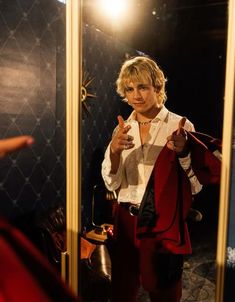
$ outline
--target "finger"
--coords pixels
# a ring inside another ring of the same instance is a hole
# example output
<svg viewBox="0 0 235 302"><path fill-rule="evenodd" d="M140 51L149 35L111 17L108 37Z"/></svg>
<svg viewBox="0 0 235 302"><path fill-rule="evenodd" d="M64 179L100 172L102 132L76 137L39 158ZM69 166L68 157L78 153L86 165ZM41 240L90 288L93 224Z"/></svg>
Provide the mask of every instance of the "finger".
<svg viewBox="0 0 235 302"><path fill-rule="evenodd" d="M18 136L20 137L16 137L7 139L0 140L0 156L2 157L8 154L9 153L13 152L25 147L30 146L33 144L34 140L31 136Z"/></svg>
<svg viewBox="0 0 235 302"><path fill-rule="evenodd" d="M173 135L171 135L167 137L167 141L172 141L173 139Z"/></svg>
<svg viewBox="0 0 235 302"><path fill-rule="evenodd" d="M130 127L132 126L128 125L124 128L123 129L122 133L125 134L129 133L127 132L132 128Z"/></svg>
<svg viewBox="0 0 235 302"><path fill-rule="evenodd" d="M122 147L123 150L127 150L133 148L134 146L134 144L130 143L126 143L128 144L123 144Z"/></svg>
<svg viewBox="0 0 235 302"><path fill-rule="evenodd" d="M168 141L167 144L168 149L173 150L175 149L174 141L170 140L172 141Z"/></svg>
<svg viewBox="0 0 235 302"><path fill-rule="evenodd" d="M133 145L133 140L134 140L132 136L128 135L123 135L123 136L119 138L119 144L123 145L127 144L128 145Z"/></svg>
<svg viewBox="0 0 235 302"><path fill-rule="evenodd" d="M124 130L125 124L123 117L120 115L117 117L119 126L122 130L123 128Z"/></svg>
<svg viewBox="0 0 235 302"><path fill-rule="evenodd" d="M186 117L182 117L182 118L179 122L178 131L177 129L177 134L178 136L181 132L182 134L182 130L184 126L186 121Z"/></svg>
<svg viewBox="0 0 235 302"><path fill-rule="evenodd" d="M127 140L129 143L133 141L134 139L134 137L130 135L127 135Z"/></svg>
<svg viewBox="0 0 235 302"><path fill-rule="evenodd" d="M131 128L131 126L129 125L125 126L125 122L122 116L119 115L117 118L118 120L119 127L122 131L123 134L126 134Z"/></svg>

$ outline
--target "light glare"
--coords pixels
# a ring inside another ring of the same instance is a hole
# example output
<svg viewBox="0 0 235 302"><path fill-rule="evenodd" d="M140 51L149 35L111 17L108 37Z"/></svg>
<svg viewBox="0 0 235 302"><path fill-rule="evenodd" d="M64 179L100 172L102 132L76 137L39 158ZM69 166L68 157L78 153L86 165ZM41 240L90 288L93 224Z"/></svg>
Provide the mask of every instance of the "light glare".
<svg viewBox="0 0 235 302"><path fill-rule="evenodd" d="M123 13L126 6L126 1L124 0L101 0L101 8L109 17L113 18L117 18Z"/></svg>

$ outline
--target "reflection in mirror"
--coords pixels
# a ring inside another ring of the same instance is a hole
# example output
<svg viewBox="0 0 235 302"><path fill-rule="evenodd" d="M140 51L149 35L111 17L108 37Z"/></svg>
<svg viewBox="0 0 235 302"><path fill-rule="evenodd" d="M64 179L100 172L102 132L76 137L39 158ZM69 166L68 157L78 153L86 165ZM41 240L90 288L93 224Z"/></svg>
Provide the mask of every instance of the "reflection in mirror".
<svg viewBox="0 0 235 302"><path fill-rule="evenodd" d="M82 223L85 237L97 245L103 244L103 238L100 242L96 237L90 236L94 229L92 225L94 214L94 194L97 201L102 200L99 207L96 203L96 214L99 219L99 225L106 224L110 217L104 217L100 220L99 213L103 211L103 203L110 202L106 198L106 191L100 171L105 150L111 138L113 129L117 126L117 115L122 115L126 120L132 109L122 101L115 91L115 84L121 64L128 57L145 54L155 59L163 70L167 79L166 88L167 96L166 107L170 110L188 118L194 125L196 130L220 139L222 135L223 115L223 105L225 73L227 21L227 1L124 1L129 7L125 7L120 19L108 18L104 15L99 1L84 0L83 37L83 69L94 79L88 88L91 94L96 94L95 98L86 98L86 104L90 111L89 115L84 112L82 123L83 138L82 143L82 157L83 161L82 174ZM189 231L191 237L193 253L185 258L183 277L183 294L182 301L193 299L197 301L203 300L214 301L215 281L215 263L217 232L219 193L219 185L205 185L200 193L194 197L193 208L200 212L196 218L193 211L193 218L188 220ZM141 289L139 301L149 301L147 293ZM111 234L107 233L105 239Z"/></svg>
<svg viewBox="0 0 235 302"><path fill-rule="evenodd" d="M1 214L19 227L39 248L56 268L60 271L60 252L64 250L65 224L65 97L65 8L63 3L55 0L46 1L40 0L22 0L17 1L0 1L0 20L1 24L0 41L0 132L1 138L27 134L34 137L36 143L29 149L20 151L0 161L0 193L1 197L0 210Z"/></svg>

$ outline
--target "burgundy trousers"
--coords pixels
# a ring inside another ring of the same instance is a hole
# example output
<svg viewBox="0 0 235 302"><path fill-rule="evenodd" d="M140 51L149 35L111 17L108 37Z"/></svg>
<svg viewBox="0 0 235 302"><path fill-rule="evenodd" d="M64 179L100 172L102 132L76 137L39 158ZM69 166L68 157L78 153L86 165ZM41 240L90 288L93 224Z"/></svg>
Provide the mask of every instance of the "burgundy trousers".
<svg viewBox="0 0 235 302"><path fill-rule="evenodd" d="M112 263L112 302L136 302L139 288L141 284L145 290L149 292L150 298L152 302L179 302L182 294L182 283L181 279L183 262L182 255L165 254L159 253L160 245L155 238L146 238L139 240L136 236L136 232L137 216L130 216L128 209L119 205L116 210L114 230L114 239L111 245L110 252Z"/></svg>

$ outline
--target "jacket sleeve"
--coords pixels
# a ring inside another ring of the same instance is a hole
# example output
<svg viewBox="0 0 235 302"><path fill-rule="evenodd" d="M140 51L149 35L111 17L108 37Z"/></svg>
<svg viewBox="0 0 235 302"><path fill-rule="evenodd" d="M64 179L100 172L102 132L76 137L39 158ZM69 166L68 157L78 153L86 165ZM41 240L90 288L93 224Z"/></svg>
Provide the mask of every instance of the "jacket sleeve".
<svg viewBox="0 0 235 302"><path fill-rule="evenodd" d="M201 184L205 185L212 184L220 184L221 164L221 159L215 153L220 153L221 147L221 141L215 139L207 135L200 133L194 132L196 133L188 133L189 140L191 153L191 158L192 168L195 174L199 180Z"/></svg>

